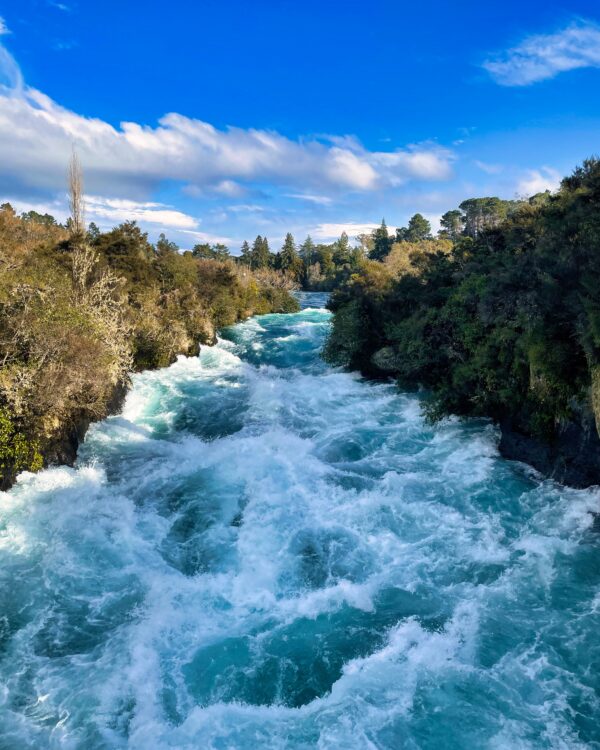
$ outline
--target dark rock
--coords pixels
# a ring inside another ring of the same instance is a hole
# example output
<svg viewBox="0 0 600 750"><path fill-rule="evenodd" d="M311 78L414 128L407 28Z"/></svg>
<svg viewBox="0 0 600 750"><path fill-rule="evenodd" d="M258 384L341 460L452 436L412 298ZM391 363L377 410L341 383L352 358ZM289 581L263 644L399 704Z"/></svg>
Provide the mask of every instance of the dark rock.
<svg viewBox="0 0 600 750"><path fill-rule="evenodd" d="M578 488L584 488L600 483L600 441L592 412L581 410L574 418L559 425L552 440L548 442L526 433L522 428L518 428L509 420L501 421L501 437L499 448L501 455L508 459L521 461L529 464L543 474L562 484Z"/></svg>
<svg viewBox="0 0 600 750"><path fill-rule="evenodd" d="M56 465L64 465L73 466L77 456L78 447L83 440L92 420L88 415L81 413L74 416L71 421L60 428L44 447L43 452L45 466ZM121 410L130 386L130 381L121 381L115 385L106 404L104 417L117 413Z"/></svg>

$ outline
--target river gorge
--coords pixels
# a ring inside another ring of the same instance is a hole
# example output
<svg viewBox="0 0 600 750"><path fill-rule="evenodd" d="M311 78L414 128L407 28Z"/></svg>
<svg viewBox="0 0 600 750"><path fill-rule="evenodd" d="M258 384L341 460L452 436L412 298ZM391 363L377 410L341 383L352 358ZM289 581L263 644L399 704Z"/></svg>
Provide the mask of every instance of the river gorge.
<svg viewBox="0 0 600 750"><path fill-rule="evenodd" d="M476 749L600 747L600 555L597 517L599 490L574 490L541 479L528 467L499 457L497 428L484 421L445 420L433 427L422 417L419 396L400 392L393 383L369 381L325 364L319 356L330 320L325 294L303 293L300 313L257 316L221 332L218 344L162 370L137 374L122 412L90 427L75 468L57 467L22 476L12 490L0 494L0 741L1 750L49 748L86 749L377 748Z"/></svg>

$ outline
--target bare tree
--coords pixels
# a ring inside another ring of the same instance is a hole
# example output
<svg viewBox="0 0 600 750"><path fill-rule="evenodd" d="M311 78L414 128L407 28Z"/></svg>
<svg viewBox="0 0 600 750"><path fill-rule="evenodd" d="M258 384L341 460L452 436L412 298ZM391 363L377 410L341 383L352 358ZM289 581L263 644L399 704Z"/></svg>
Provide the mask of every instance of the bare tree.
<svg viewBox="0 0 600 750"><path fill-rule="evenodd" d="M80 161L77 152L73 149L68 171L69 201L71 216L71 235L75 238L82 238L85 230L85 208L83 190L83 176Z"/></svg>
<svg viewBox="0 0 600 750"><path fill-rule="evenodd" d="M114 382L125 379L132 364L131 349L128 342L131 328L125 317L125 305L122 293L122 281L109 269L99 269L98 264L99 259L97 251L89 243L86 236L84 212L83 177L82 169L77 153L73 150L68 170L69 201L71 214L70 231L72 243L71 266L73 285L72 305L87 314L94 323L104 345L111 354L111 372ZM104 403L100 399L94 408L90 402L87 407L91 411L97 407L97 416L103 415Z"/></svg>
<svg viewBox="0 0 600 750"><path fill-rule="evenodd" d="M98 258L96 253L86 240L84 214L85 210L83 190L83 174L81 164L77 153L73 147L73 150L68 169L68 188L69 202L71 215L69 225L71 240L71 256L74 300L75 304L86 304L90 297L90 287L93 283Z"/></svg>

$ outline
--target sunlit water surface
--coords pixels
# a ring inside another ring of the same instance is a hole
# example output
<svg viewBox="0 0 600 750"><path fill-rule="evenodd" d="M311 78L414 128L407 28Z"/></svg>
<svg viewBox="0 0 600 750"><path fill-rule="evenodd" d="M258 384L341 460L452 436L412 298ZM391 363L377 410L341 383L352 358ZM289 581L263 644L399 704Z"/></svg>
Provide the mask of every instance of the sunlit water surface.
<svg viewBox="0 0 600 750"><path fill-rule="evenodd" d="M324 295L302 295L302 313L257 317L223 332L219 344L164 370L137 375L123 412L91 428L75 469L57 468L22 477L12 492L0 494L0 749L37 748L115 749L358 748L496 749L600 747L600 556L593 512L600 507L598 491L575 491L539 481L524 467L500 459L493 426L449 420L433 429L424 422L417 397L328 367L318 358L329 320Z"/></svg>

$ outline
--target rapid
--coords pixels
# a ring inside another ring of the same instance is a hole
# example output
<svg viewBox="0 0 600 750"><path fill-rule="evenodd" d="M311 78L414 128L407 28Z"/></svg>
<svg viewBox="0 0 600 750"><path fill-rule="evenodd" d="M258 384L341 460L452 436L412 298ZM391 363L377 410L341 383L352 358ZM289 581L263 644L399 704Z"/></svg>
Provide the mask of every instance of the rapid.
<svg viewBox="0 0 600 750"><path fill-rule="evenodd" d="M60 467L22 476L12 491L0 494L0 749L145 750L329 749L492 750L600 748L600 522L600 491L563 488L498 455L496 429L487 422L448 420L431 427L422 417L419 396L327 366L318 356L330 321L323 294L302 294L300 313L256 317L221 332L218 345L162 370L137 374L122 413L90 427L75 468Z"/></svg>

